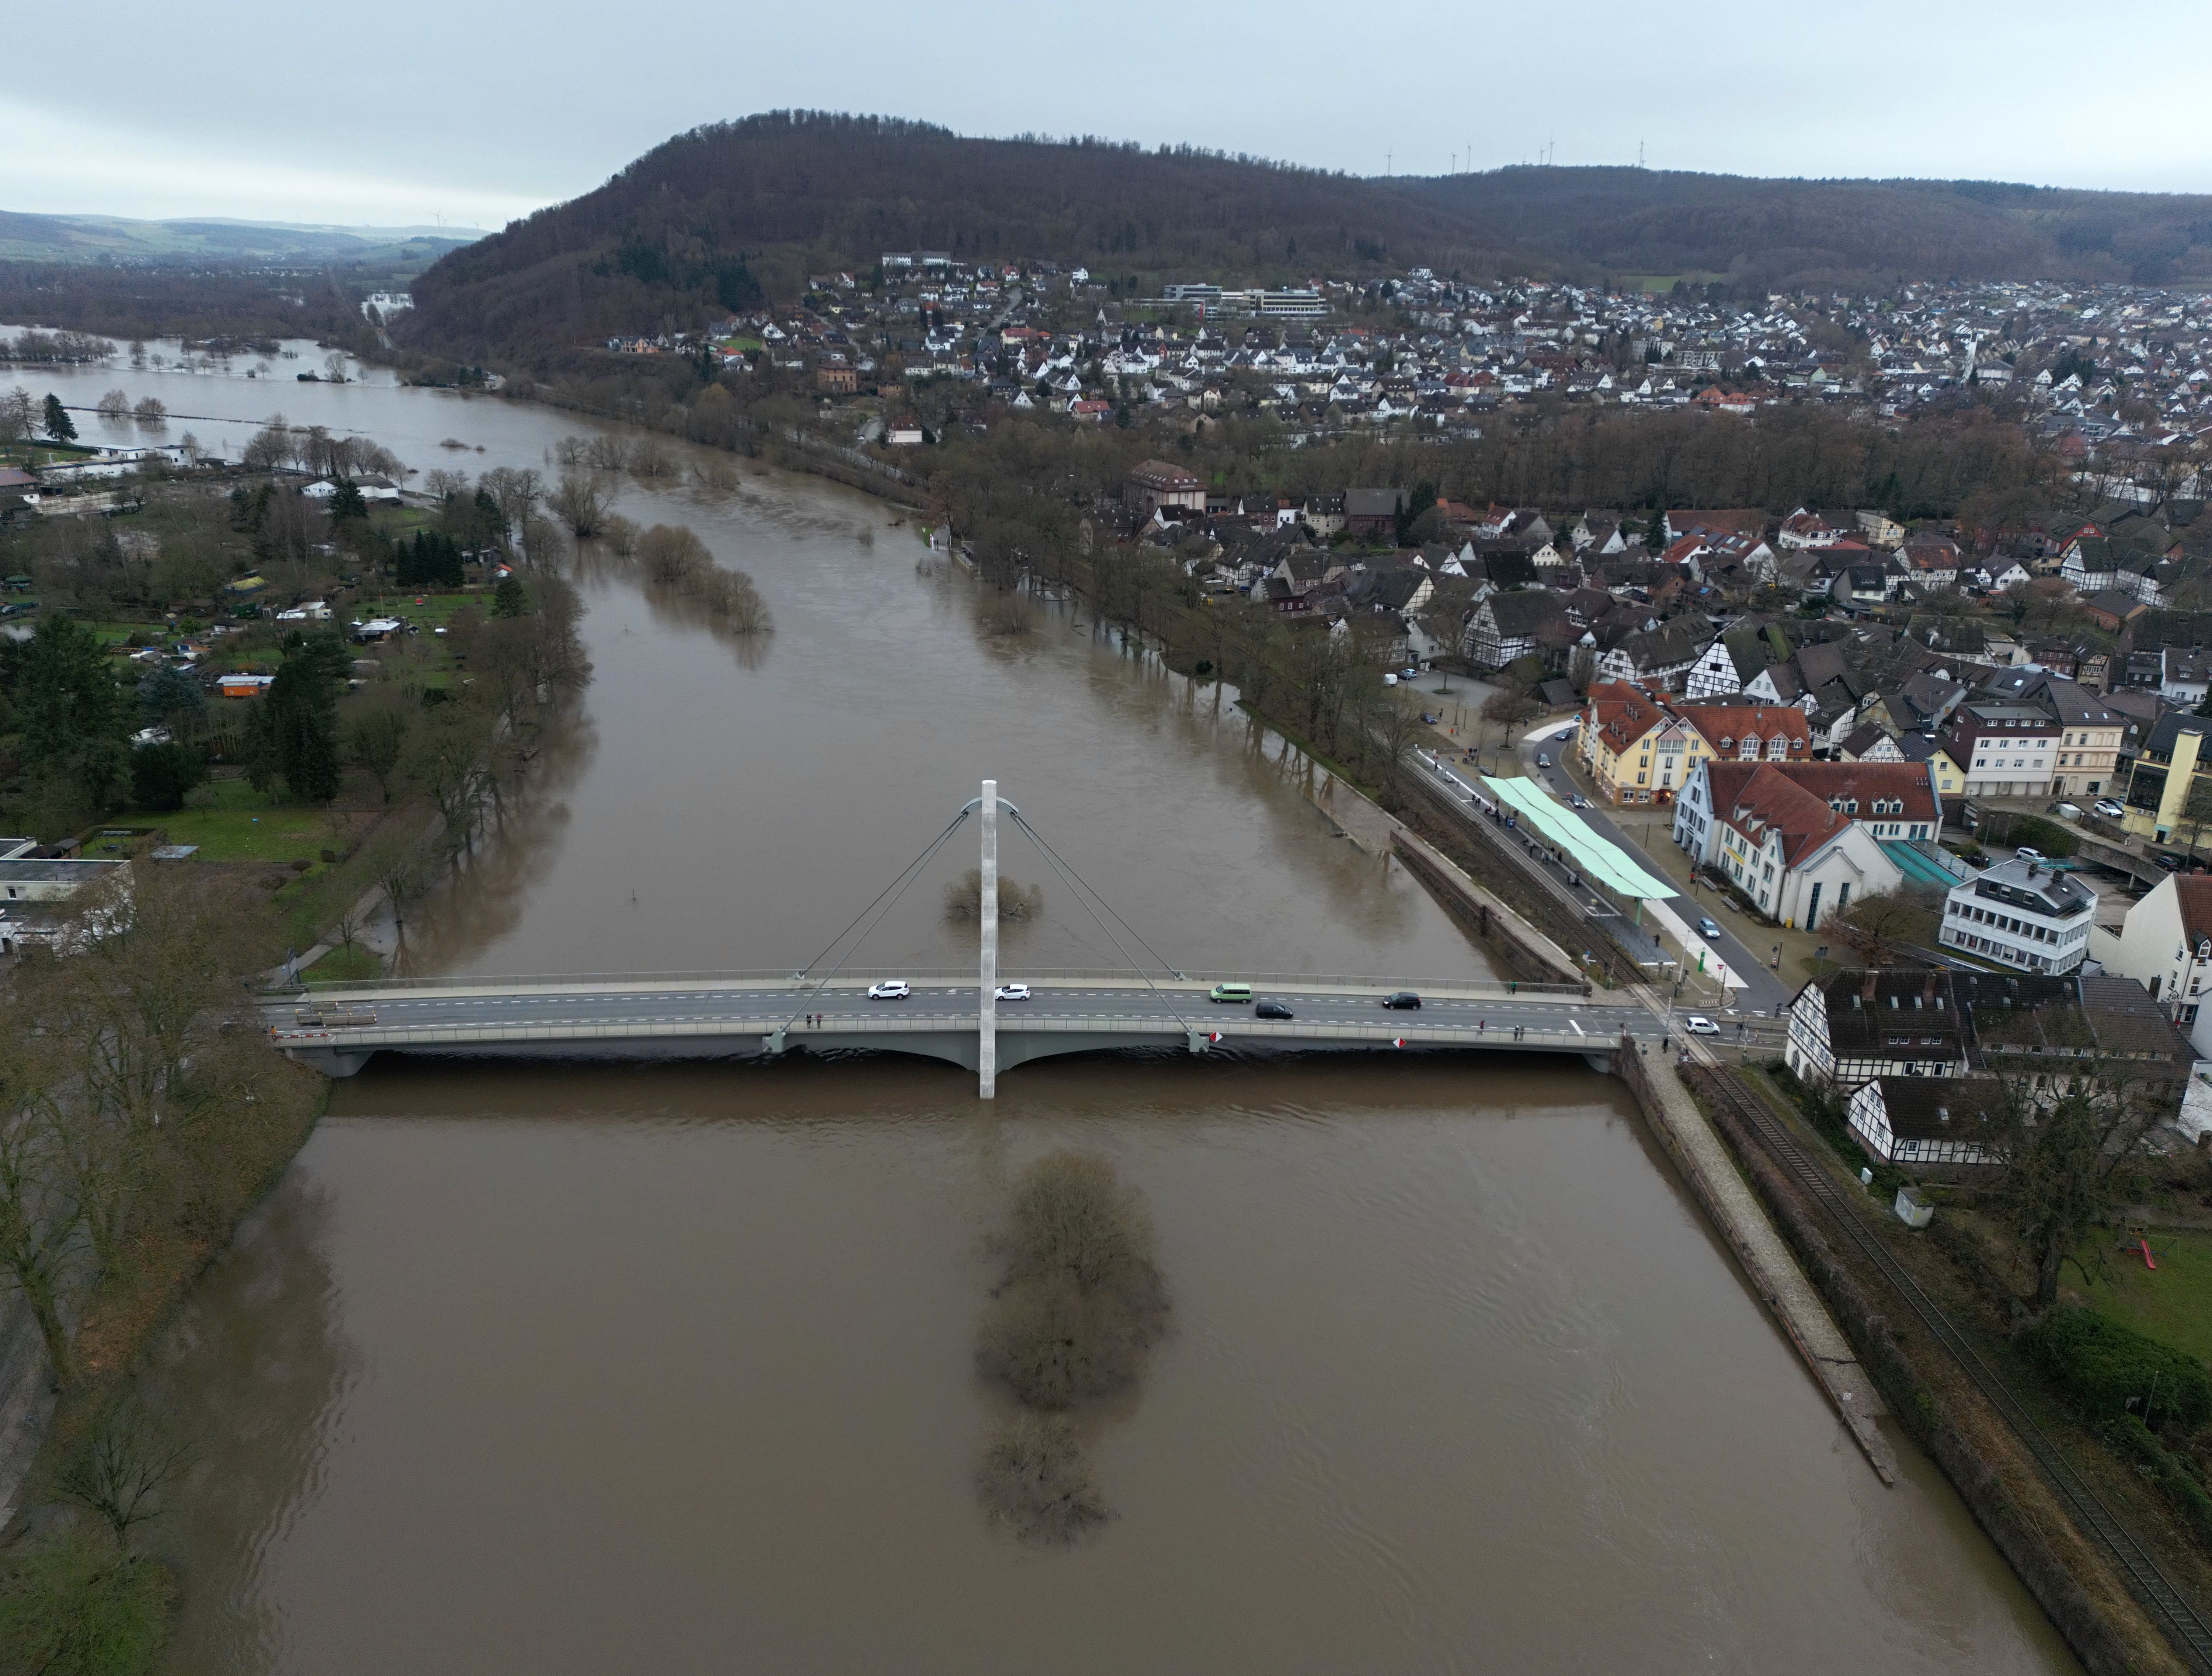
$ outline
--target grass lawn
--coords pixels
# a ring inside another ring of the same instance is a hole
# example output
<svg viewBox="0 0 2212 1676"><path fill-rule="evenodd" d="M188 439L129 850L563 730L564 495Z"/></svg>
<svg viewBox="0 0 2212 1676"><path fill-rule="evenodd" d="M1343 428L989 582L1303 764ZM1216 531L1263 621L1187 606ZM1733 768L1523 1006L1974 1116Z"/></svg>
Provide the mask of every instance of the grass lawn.
<svg viewBox="0 0 2212 1676"><path fill-rule="evenodd" d="M461 610L471 606L488 615L493 601L493 591L487 587L464 592L411 592L387 589L372 597L364 596L356 605L356 614L366 617L372 615L394 616L429 628L447 625Z"/></svg>
<svg viewBox="0 0 2212 1676"><path fill-rule="evenodd" d="M155 825L166 829L169 843L199 846L199 859L213 862L289 862L297 857L317 861L321 848L340 848L343 837L342 817L319 807L279 805L242 778L216 779L194 796L193 805L170 814L132 813L117 824Z"/></svg>
<svg viewBox="0 0 2212 1676"><path fill-rule="evenodd" d="M2106 1272L2104 1278L2086 1289L2087 1301L2141 1332L2208 1361L2212 1361L2212 1231L2147 1230L2158 1267L2154 1272L2146 1269L2139 1254L2110 1249L2120 1230L2105 1233Z"/></svg>
<svg viewBox="0 0 2212 1676"><path fill-rule="evenodd" d="M366 949L356 947L351 950L334 949L301 974L302 980L312 982L364 981L385 975L381 958Z"/></svg>

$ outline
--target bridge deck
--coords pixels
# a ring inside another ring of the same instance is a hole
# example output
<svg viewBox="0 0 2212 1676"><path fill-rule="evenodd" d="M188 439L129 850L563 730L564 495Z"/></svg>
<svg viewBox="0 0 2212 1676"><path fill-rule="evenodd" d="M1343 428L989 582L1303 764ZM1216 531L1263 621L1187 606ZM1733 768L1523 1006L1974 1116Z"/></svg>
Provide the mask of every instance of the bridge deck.
<svg viewBox="0 0 2212 1676"><path fill-rule="evenodd" d="M264 1014L275 1045L344 1073L376 1051L576 1057L733 1057L800 1046L911 1052L973 1066L982 1019L975 981L920 983L907 1000L870 1001L861 978L815 987L754 975L701 979L469 980L331 987L268 1005ZM1290 1020L1258 1019L1252 1005L1210 1004L1207 982L1196 977L1151 985L1089 976L1027 977L1033 999L996 1007L1000 1064L1107 1048L1224 1045L1288 1048L1450 1047L1604 1055L1626 1035L1655 1040L1666 1025L1640 1002L1608 995L1591 998L1557 987L1465 981L1422 985L1305 977L1253 981L1255 996L1286 1005ZM1404 987L1422 995L1419 1010L1383 1009L1382 997Z"/></svg>

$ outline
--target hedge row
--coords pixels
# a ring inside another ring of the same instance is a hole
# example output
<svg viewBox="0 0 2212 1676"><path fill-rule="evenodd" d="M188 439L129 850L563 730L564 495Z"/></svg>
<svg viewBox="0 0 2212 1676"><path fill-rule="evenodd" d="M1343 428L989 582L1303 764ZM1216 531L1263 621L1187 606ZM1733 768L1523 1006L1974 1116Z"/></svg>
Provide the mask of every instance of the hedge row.
<svg viewBox="0 0 2212 1676"><path fill-rule="evenodd" d="M2212 1379L2197 1359L2087 1308L2069 1305L2054 1310L2024 1336L2021 1342L2030 1359L2098 1418L2115 1418L2132 1413L2151 1426L2171 1418L2192 1430L2212 1417Z"/></svg>

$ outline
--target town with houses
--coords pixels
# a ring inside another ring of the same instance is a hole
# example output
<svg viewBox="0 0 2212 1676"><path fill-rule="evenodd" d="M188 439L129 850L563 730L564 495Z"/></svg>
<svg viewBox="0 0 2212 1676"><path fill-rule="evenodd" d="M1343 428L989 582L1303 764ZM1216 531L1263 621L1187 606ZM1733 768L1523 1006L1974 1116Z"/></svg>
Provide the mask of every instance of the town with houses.
<svg viewBox="0 0 2212 1676"><path fill-rule="evenodd" d="M1396 422L1445 434L1479 432L1486 415L1534 399L1751 414L1778 403L1832 403L1887 417L1956 404L1979 392L2017 395L2036 428L2082 468L2123 479L2176 471L2212 429L2212 298L2132 285L2070 288L2045 282L1905 285L1889 296L1800 293L1750 305L1680 281L1668 291L1607 289L1530 279L1484 288L1440 278L1425 268L1369 285L1314 279L1304 286L1237 290L1200 282L1161 284L1157 294L1050 263L963 264L940 252L885 252L873 275L816 275L804 303L719 320L704 332L609 339L606 350L644 355L710 349L731 372L772 367L807 376L824 395L890 397L905 385L940 377L971 386L971 422L988 423L993 404L1023 411L1042 407L1093 422L1154 406L1270 413L1299 438Z"/></svg>

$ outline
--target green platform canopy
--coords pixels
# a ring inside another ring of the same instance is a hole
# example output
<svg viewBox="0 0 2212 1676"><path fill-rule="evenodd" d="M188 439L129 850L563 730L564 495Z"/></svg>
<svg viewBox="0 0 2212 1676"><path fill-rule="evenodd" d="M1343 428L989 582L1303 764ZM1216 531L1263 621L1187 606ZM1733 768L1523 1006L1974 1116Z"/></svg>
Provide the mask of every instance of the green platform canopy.
<svg viewBox="0 0 2212 1676"><path fill-rule="evenodd" d="M1491 796L1518 813L1522 824L1533 829L1572 859L1583 876L1625 897L1643 900L1670 898L1681 893L1677 886L1645 871L1619 845L1596 834L1577 813L1550 794L1538 780L1528 778L1499 779L1482 775L1482 783Z"/></svg>
<svg viewBox="0 0 2212 1676"><path fill-rule="evenodd" d="M1961 877L1948 869L1910 840L1877 840L1880 847L1899 869L1908 884L1930 886L1947 892L1962 882Z"/></svg>

